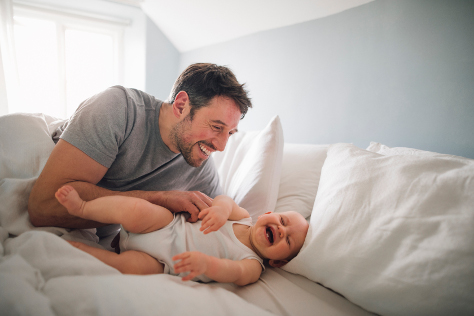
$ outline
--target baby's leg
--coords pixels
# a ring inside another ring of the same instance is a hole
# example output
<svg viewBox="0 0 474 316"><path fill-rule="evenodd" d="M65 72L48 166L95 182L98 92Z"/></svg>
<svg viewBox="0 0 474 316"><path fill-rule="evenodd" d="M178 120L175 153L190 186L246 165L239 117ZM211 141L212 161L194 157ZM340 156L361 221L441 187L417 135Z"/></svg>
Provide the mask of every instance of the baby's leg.
<svg viewBox="0 0 474 316"><path fill-rule="evenodd" d="M72 215L86 219L108 224L121 224L127 230L133 233L145 233L157 230L169 224L173 219L173 214L167 209L138 198L122 196L111 196L101 197L87 202L82 200L76 190L72 186L66 185L57 190L55 195L58 200L68 211Z"/></svg>
<svg viewBox="0 0 474 316"><path fill-rule="evenodd" d="M163 264L159 262L154 258L143 252L131 250L118 254L102 249L89 246L82 243L69 241L73 246L90 254L106 264L118 270L124 274L154 274L163 273L164 269Z"/></svg>

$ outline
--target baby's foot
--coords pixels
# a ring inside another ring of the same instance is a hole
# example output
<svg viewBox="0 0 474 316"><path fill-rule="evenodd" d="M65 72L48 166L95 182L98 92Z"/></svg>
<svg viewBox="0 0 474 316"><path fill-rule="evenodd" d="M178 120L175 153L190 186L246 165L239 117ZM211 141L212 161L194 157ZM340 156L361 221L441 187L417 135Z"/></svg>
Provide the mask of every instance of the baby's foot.
<svg viewBox="0 0 474 316"><path fill-rule="evenodd" d="M67 210L70 214L76 216L81 217L83 212L83 207L85 203L80 197L77 191L71 186L65 185L58 189L55 195L57 199Z"/></svg>

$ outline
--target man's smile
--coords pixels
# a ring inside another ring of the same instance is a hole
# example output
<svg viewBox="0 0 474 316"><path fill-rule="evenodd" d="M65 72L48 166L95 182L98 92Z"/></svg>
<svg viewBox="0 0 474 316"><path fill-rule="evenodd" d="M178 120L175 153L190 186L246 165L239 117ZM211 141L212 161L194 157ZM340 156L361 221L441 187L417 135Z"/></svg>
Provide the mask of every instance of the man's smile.
<svg viewBox="0 0 474 316"><path fill-rule="evenodd" d="M199 147L203 153L207 156L211 155L212 151L213 152L212 150L205 147L204 144L200 143L198 143Z"/></svg>

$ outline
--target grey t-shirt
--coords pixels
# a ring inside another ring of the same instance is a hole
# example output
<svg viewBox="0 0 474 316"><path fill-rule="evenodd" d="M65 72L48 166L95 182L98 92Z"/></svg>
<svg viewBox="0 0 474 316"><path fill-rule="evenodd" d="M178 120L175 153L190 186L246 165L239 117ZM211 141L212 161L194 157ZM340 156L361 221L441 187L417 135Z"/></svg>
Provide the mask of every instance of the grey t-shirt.
<svg viewBox="0 0 474 316"><path fill-rule="evenodd" d="M217 171L211 157L198 168L188 165L181 154L173 153L163 142L160 134L158 122L160 108L163 102L139 90L114 86L84 101L78 108L74 115L57 132L58 136L79 149L103 166L109 168L104 177L97 185L114 191L145 190L167 191L169 190L200 191L211 197L215 197L221 193Z"/></svg>

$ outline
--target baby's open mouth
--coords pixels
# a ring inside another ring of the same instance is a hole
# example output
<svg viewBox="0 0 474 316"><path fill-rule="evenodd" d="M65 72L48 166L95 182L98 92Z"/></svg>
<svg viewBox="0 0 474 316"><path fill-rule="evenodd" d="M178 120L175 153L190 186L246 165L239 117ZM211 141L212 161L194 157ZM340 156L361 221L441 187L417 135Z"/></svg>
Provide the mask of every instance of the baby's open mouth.
<svg viewBox="0 0 474 316"><path fill-rule="evenodd" d="M267 227L266 230L266 234L267 238L272 245L274 240L273 236L273 233L270 227Z"/></svg>

